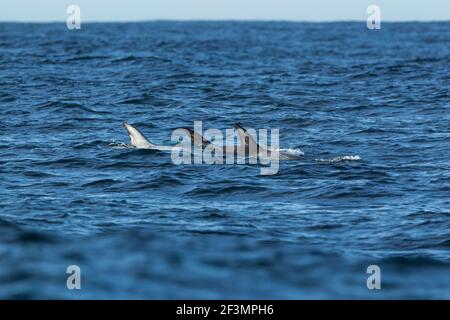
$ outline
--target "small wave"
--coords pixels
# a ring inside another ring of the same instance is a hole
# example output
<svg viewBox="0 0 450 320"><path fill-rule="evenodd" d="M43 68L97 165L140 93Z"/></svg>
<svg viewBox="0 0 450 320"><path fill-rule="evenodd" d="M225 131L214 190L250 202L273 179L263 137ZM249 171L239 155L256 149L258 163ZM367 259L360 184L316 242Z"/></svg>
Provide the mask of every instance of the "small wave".
<svg viewBox="0 0 450 320"><path fill-rule="evenodd" d="M72 102L68 102L62 101L56 100L58 101L48 101L34 105L38 110L48 110L55 113L70 111L80 114L80 112L87 112L93 114L107 114L110 112L98 110L80 103Z"/></svg>
<svg viewBox="0 0 450 320"><path fill-rule="evenodd" d="M143 56L130 55L126 56L115 58L110 61L115 62L125 62L144 61L154 61L171 62L171 60L167 59L160 58L155 56Z"/></svg>
<svg viewBox="0 0 450 320"><path fill-rule="evenodd" d="M339 156L334 158L329 159L325 159L319 158L314 160L320 162L332 163L348 161L357 161L361 160L360 156L356 155L347 155L343 156Z"/></svg>
<svg viewBox="0 0 450 320"><path fill-rule="evenodd" d="M115 149L126 149L135 148L132 145L121 142L119 142L113 141L109 143L108 146Z"/></svg>
<svg viewBox="0 0 450 320"><path fill-rule="evenodd" d="M231 186L209 187L197 187L185 193L185 195L190 196L213 196L231 194L238 194L243 195L241 194L253 195L258 193L262 193L270 189L264 186L242 185L235 185Z"/></svg>
<svg viewBox="0 0 450 320"><path fill-rule="evenodd" d="M114 184L118 181L117 180L111 179L101 179L93 181L83 184L82 187L100 187L109 186Z"/></svg>
<svg viewBox="0 0 450 320"><path fill-rule="evenodd" d="M81 56L76 56L68 59L65 61L70 62L82 61L91 60L105 60L109 58L108 56L94 55L83 55Z"/></svg>
<svg viewBox="0 0 450 320"><path fill-rule="evenodd" d="M84 142L76 144L72 147L75 149L89 149L94 147L105 146L106 144L106 142L101 140L94 140L92 141Z"/></svg>

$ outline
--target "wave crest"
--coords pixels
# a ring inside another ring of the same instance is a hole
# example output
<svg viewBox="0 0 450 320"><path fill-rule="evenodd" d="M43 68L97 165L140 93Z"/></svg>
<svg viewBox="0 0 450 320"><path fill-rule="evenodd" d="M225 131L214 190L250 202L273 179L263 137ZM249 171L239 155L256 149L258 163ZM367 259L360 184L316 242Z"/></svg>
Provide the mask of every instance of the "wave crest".
<svg viewBox="0 0 450 320"><path fill-rule="evenodd" d="M319 158L320 159L315 159L315 161L322 162L332 163L348 161L357 161L361 160L361 157L358 155L346 155L344 156L340 156L329 159L325 159Z"/></svg>

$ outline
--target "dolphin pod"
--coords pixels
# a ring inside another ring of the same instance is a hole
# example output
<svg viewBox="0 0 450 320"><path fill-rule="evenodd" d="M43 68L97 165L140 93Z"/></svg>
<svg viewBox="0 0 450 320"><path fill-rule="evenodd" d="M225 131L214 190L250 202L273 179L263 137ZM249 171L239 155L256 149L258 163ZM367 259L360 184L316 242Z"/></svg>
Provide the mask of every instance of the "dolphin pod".
<svg viewBox="0 0 450 320"><path fill-rule="evenodd" d="M279 160L289 160L302 159L301 156L271 148L272 147L265 148L259 145L251 134L240 124L236 123L234 127L236 130L240 144L231 146L221 146L213 145L217 148L221 148L224 154L244 154L250 157L271 157L274 153L278 153ZM169 146L157 145L149 141L142 132L128 123L124 122L123 125L129 136L131 141L131 145L139 149L146 149L166 151L177 151L182 149L178 146ZM186 131L193 143L200 142L203 148L213 143L203 137L203 136L192 129L187 127L179 128Z"/></svg>

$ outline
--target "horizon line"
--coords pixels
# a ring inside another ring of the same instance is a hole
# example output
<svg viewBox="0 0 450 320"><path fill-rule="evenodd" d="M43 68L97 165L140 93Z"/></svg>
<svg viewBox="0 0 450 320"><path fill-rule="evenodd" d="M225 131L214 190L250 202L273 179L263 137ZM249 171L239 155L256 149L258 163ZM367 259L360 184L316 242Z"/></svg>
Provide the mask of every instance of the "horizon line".
<svg viewBox="0 0 450 320"><path fill-rule="evenodd" d="M202 19L204 18L196 19L179 19L164 18L160 19L131 20L91 20L81 21L82 24L91 23L137 23L160 22L279 22L302 23L337 23L342 22L361 23L365 23L367 19L348 19L326 20L306 20L284 19L232 19L234 18L226 19ZM440 22L449 23L450 19L446 20L434 19L419 20L415 19L408 20L382 20L382 23L433 23ZM41 20L0 20L0 23L28 23L41 24L66 23L66 20L47 20L45 21Z"/></svg>

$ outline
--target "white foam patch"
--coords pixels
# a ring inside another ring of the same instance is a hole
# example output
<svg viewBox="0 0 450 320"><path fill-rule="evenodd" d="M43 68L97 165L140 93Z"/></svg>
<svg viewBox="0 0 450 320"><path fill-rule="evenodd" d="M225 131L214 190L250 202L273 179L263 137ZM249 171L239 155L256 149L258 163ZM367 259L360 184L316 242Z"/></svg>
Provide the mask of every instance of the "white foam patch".
<svg viewBox="0 0 450 320"><path fill-rule="evenodd" d="M279 152L281 152L288 153L294 155L300 156L304 155L304 152L300 149L284 148L280 148L276 150Z"/></svg>
<svg viewBox="0 0 450 320"><path fill-rule="evenodd" d="M348 161L357 161L361 160L360 156L356 155L344 155L346 156L341 156L329 159L315 159L315 161L322 162L332 163Z"/></svg>

